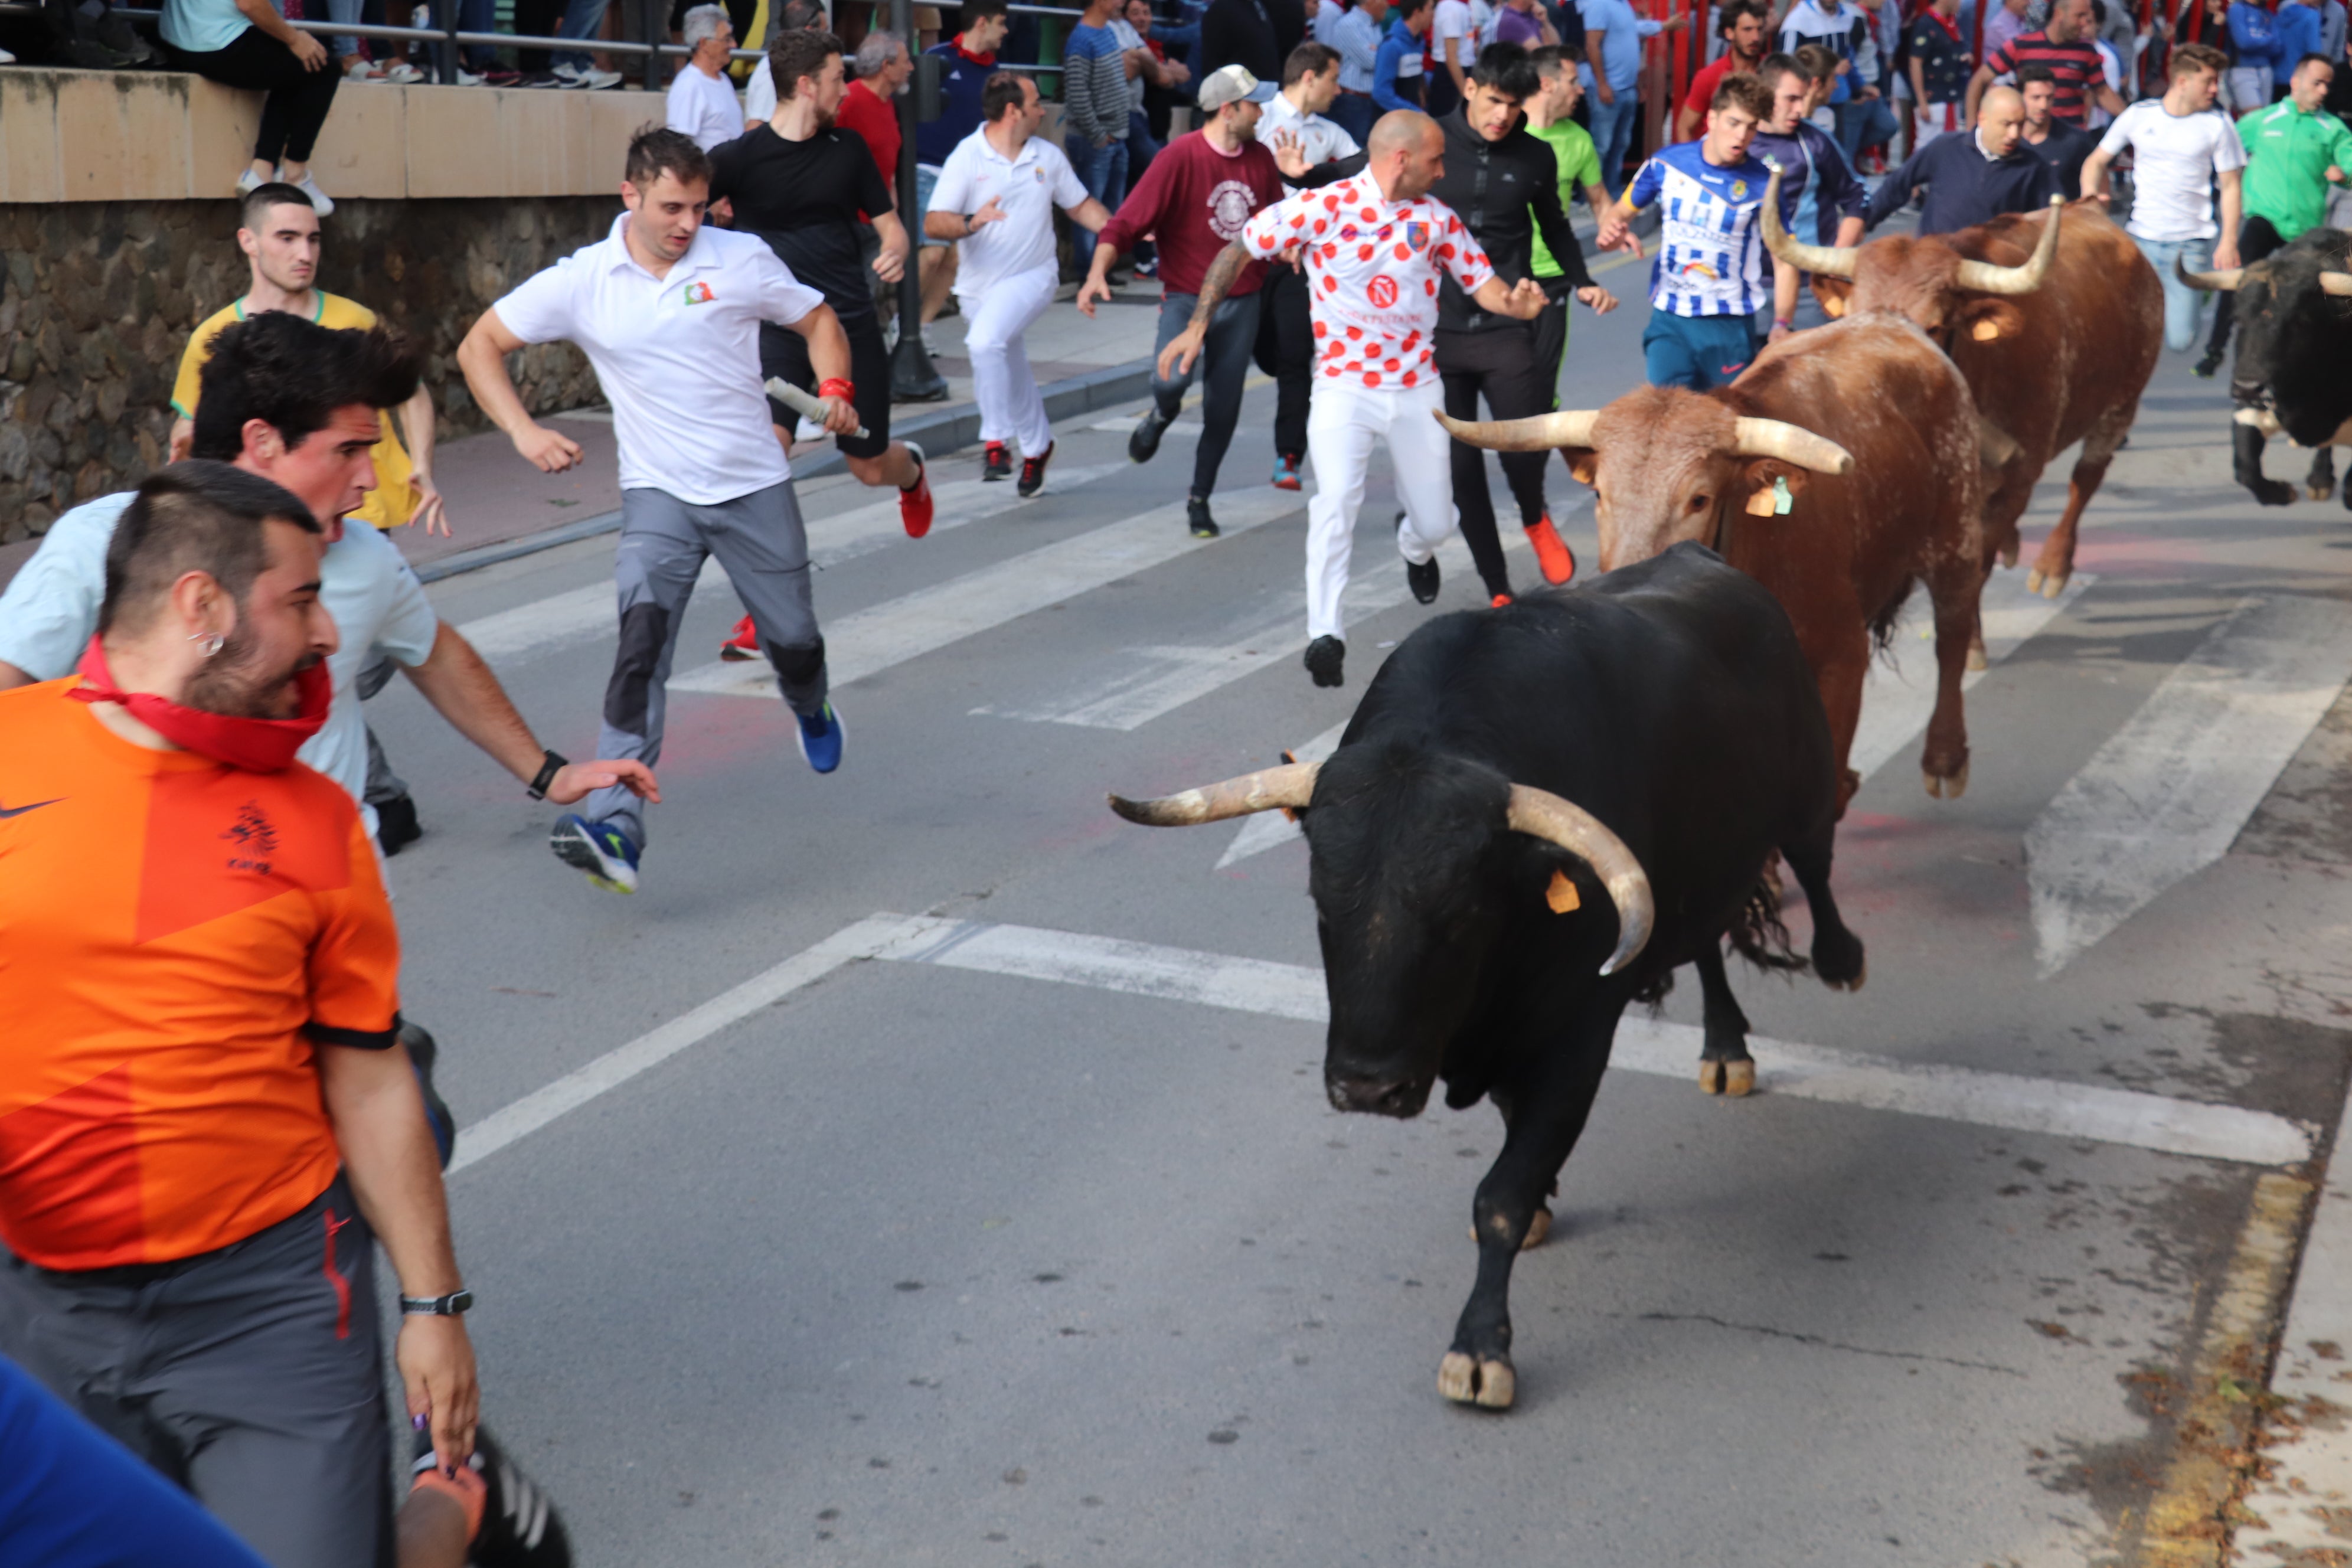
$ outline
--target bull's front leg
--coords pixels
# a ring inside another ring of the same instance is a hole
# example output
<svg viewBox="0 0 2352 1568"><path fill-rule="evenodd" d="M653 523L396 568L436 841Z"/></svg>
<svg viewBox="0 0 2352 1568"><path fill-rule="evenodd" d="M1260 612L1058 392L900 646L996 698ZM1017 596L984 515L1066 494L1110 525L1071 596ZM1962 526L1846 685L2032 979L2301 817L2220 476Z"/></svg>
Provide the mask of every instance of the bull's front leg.
<svg viewBox="0 0 2352 1568"><path fill-rule="evenodd" d="M1929 584L1936 622L1936 651L1938 671L1937 700L1927 728L1921 761L1926 792L1932 797L1958 799L1967 788L1969 768L1962 684L1977 625L1981 583L1969 563L1953 563L1940 568Z"/></svg>
<svg viewBox="0 0 2352 1568"><path fill-rule="evenodd" d="M1698 1081L1705 1093L1745 1097L1754 1089L1755 1066L1746 1043L1751 1026L1730 987L1719 941L1705 947L1695 961L1701 981L1703 998L1703 1042Z"/></svg>
<svg viewBox="0 0 2352 1568"><path fill-rule="evenodd" d="M1833 755L1840 773L1835 812L1841 817L1862 779L1847 763L1857 730L1871 651L1870 637L1858 605L1843 606L1835 620L1851 627L1849 632L1835 633L1826 646L1806 648L1831 731Z"/></svg>
<svg viewBox="0 0 2352 1568"><path fill-rule="evenodd" d="M2057 598L2072 574L2081 517L2097 491L2116 452L2120 449L2137 416L2137 398L2130 405L2113 407L2102 415L2086 435L2070 479L2066 509L2043 542L2035 567L2028 574L2028 591L2040 591L2045 597Z"/></svg>
<svg viewBox="0 0 2352 1568"><path fill-rule="evenodd" d="M1599 1089L1622 1000L1594 1005L1593 1015L1570 1029L1552 1057L1531 1070L1531 1082L1511 1088L1505 1145L1478 1188L1474 1205L1474 1231L1479 1254L1476 1281L1459 1318L1452 1347L1440 1364L1439 1388L1447 1400L1497 1410L1510 1407L1517 1393L1507 1293L1512 1268L1542 1214L1549 1219L1544 1202L1581 1132Z"/></svg>
<svg viewBox="0 0 2352 1568"><path fill-rule="evenodd" d="M2317 501L2328 500L2336 491L2336 477L2332 446L2323 445L2315 449L2314 461L2305 480L2305 492L2309 499ZM2352 489L2347 489L2346 505L2352 508Z"/></svg>
<svg viewBox="0 0 2352 1568"><path fill-rule="evenodd" d="M2286 506L2294 500L2294 486L2264 477L2263 467L2267 437L2261 429L2249 425L2232 424L2233 477L2264 506Z"/></svg>

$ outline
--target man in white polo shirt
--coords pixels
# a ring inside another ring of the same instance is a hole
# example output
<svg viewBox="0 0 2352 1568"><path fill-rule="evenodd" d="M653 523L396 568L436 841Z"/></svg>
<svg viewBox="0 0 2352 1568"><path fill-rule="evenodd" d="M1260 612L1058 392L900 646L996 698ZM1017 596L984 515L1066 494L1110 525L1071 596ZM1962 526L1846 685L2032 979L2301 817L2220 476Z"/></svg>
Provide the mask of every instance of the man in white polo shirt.
<svg viewBox="0 0 2352 1568"><path fill-rule="evenodd" d="M1012 473L1008 444L1017 444L1024 458L1017 493L1026 499L1040 491L1053 447L1051 426L1022 340L1027 329L1051 304L1059 281L1059 260L1051 212L1058 205L1087 233L1097 233L1110 222L1111 213L1087 193L1061 150L1035 134L1045 111L1034 83L1024 75L998 71L982 88L982 126L956 146L940 169L923 223L929 237L960 242L961 255L954 289L966 321L965 346L972 369L984 453L983 480L1002 480Z"/></svg>
<svg viewBox="0 0 2352 1568"><path fill-rule="evenodd" d="M821 774L840 764L845 731L828 699L824 644L813 606L805 534L782 448L772 433L757 341L763 320L804 337L828 432L856 429L849 341L833 311L758 237L704 226L710 163L686 135L650 128L631 141L621 194L626 209L608 237L529 279L481 316L457 355L474 398L526 459L551 473L581 461L582 447L529 416L506 370L505 356L530 343L570 340L587 353L614 415L624 507L615 565L620 615L618 650L604 704L600 755L658 762L674 647L702 563L715 553L754 622L761 648L777 672L803 758ZM644 815L634 795L619 788L600 790L552 833L555 854L611 891L635 892L645 839Z"/></svg>

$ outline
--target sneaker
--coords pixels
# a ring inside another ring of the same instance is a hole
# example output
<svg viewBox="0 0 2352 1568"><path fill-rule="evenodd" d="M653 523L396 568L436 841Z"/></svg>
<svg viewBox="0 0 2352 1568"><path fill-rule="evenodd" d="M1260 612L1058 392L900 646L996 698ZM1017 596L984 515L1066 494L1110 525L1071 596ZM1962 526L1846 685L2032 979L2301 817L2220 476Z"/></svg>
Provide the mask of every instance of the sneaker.
<svg viewBox="0 0 2352 1568"><path fill-rule="evenodd" d="M475 1450L465 1468L478 1477L483 1489L478 1526L469 1542L468 1561L480 1568L570 1568L572 1560L566 1531L560 1515L542 1486L524 1471L485 1426L476 1427ZM414 1472L423 1483L435 1467L429 1431L418 1434ZM477 1511L468 1508L469 1521Z"/></svg>
<svg viewBox="0 0 2352 1568"><path fill-rule="evenodd" d="M485 77L460 68L456 72L456 84L464 87L478 87L485 85Z"/></svg>
<svg viewBox="0 0 2352 1568"><path fill-rule="evenodd" d="M986 482L999 481L1013 477L1010 453L1003 442L987 442L984 448L982 480Z"/></svg>
<svg viewBox="0 0 2352 1568"><path fill-rule="evenodd" d="M562 816L551 835L551 847L559 859L586 873L593 885L611 892L631 894L637 890L640 847L620 830L605 823L593 823L573 813Z"/></svg>
<svg viewBox="0 0 2352 1568"><path fill-rule="evenodd" d="M525 89L560 89L567 85L551 71L541 71L523 76L512 85Z"/></svg>
<svg viewBox="0 0 2352 1568"><path fill-rule="evenodd" d="M456 1131L454 1117L434 1086L433 1073L437 1056L437 1046L433 1037L421 1026L403 1018L398 1030L399 1041L407 1051L418 1080L429 1125L433 1132L442 1167L446 1170L453 1153Z"/></svg>
<svg viewBox="0 0 2352 1568"><path fill-rule="evenodd" d="M576 70L576 85L590 90L604 90L616 89L625 81L622 73L591 67Z"/></svg>
<svg viewBox="0 0 2352 1568"><path fill-rule="evenodd" d="M236 193L241 197L248 195L265 182L263 178L257 175L248 168L239 175L236 184Z"/></svg>
<svg viewBox="0 0 2352 1568"><path fill-rule="evenodd" d="M1162 412L1155 404L1139 421L1130 435L1127 449L1131 461L1139 465L1150 461L1160 447L1164 432L1174 420L1175 416Z"/></svg>
<svg viewBox="0 0 2352 1568"><path fill-rule="evenodd" d="M754 660L762 658L752 616L746 613L720 646L719 658L722 661L735 662Z"/></svg>
<svg viewBox="0 0 2352 1568"><path fill-rule="evenodd" d="M926 536L932 524L935 509L932 493L929 485L926 457L921 447L914 441L903 443L908 454L918 465L919 472L915 486L900 490L898 502L902 524L908 537L919 540Z"/></svg>
<svg viewBox="0 0 2352 1568"><path fill-rule="evenodd" d="M1490 607L1498 609L1511 605L1514 602L1514 596L1508 593L1498 593L1492 596Z"/></svg>
<svg viewBox="0 0 2352 1568"><path fill-rule="evenodd" d="M836 770L842 760L845 737L845 727L830 702L826 700L814 715L796 715L796 740L804 761L819 774L827 774Z"/></svg>
<svg viewBox="0 0 2352 1568"><path fill-rule="evenodd" d="M1318 687L1338 688L1343 685L1344 642L1338 637L1327 635L1314 639L1306 649L1303 663Z"/></svg>
<svg viewBox="0 0 2352 1568"><path fill-rule="evenodd" d="M348 57L343 70L345 83L383 83L385 79L385 74L363 56L354 54Z"/></svg>
<svg viewBox="0 0 2352 1568"><path fill-rule="evenodd" d="M1277 454L1271 480L1274 489L1297 492L1302 488L1298 458L1293 454Z"/></svg>
<svg viewBox="0 0 2352 1568"><path fill-rule="evenodd" d="M1156 279L1159 275L1159 263L1156 258L1139 260L1134 266L1134 276L1139 279Z"/></svg>
<svg viewBox="0 0 2352 1568"><path fill-rule="evenodd" d="M2213 347L2193 366L2193 374L2200 379L2212 379L2217 373L2224 357L2222 349Z"/></svg>
<svg viewBox="0 0 2352 1568"><path fill-rule="evenodd" d="M1576 563L1571 550L1559 535L1547 511L1537 523L1527 528L1525 531L1535 552L1541 574L1547 584L1557 585L1570 582L1574 577Z"/></svg>
<svg viewBox="0 0 2352 1568"><path fill-rule="evenodd" d="M1045 451L1034 457L1024 457L1017 487L1018 494L1024 499L1033 498L1041 491L1045 481L1045 469L1055 449L1055 444L1050 442Z"/></svg>
<svg viewBox="0 0 2352 1568"><path fill-rule="evenodd" d="M1405 562L1408 584L1415 600L1424 605L1433 603L1439 595L1441 576L1438 562L1433 554L1428 562L1417 565L1409 560ZM1405 521L1405 513L1398 512L1396 520L1400 531Z"/></svg>
<svg viewBox="0 0 2352 1568"><path fill-rule="evenodd" d="M334 209L334 204L318 186L313 176L308 174L299 182L292 182L310 200L318 216L323 218L331 215Z"/></svg>
<svg viewBox="0 0 2352 1568"><path fill-rule="evenodd" d="M388 84L398 85L409 85L424 83L428 79L426 73L406 61L399 61L389 67L384 72L382 79Z"/></svg>
<svg viewBox="0 0 2352 1568"><path fill-rule="evenodd" d="M396 855L401 848L421 838L422 832L412 796L404 794L375 805L379 826L377 836L382 853L387 858Z"/></svg>
<svg viewBox="0 0 2352 1568"><path fill-rule="evenodd" d="M1211 512L1207 499L1197 496L1189 496L1187 501L1188 526L1192 538L1207 540L1219 538L1221 531Z"/></svg>

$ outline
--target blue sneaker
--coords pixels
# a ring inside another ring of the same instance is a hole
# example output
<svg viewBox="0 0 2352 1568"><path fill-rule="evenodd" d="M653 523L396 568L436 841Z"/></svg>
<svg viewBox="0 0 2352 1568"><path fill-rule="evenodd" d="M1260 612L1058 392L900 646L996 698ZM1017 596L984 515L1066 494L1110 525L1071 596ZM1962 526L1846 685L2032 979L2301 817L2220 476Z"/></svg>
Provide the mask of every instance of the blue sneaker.
<svg viewBox="0 0 2352 1568"><path fill-rule="evenodd" d="M595 886L615 893L632 894L637 890L640 847L624 833L609 824L591 822L574 814L562 816L551 835L551 847L559 859L586 873Z"/></svg>
<svg viewBox="0 0 2352 1568"><path fill-rule="evenodd" d="M842 760L846 728L828 700L813 715L797 715L796 737L801 753L814 772L823 775L836 771Z"/></svg>

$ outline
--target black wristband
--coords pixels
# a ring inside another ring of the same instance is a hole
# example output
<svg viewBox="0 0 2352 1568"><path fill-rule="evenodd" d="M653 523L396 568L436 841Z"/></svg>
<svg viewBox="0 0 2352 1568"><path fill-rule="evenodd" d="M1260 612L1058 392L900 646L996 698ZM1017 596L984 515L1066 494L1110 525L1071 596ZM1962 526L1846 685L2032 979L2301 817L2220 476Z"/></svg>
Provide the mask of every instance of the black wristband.
<svg viewBox="0 0 2352 1568"><path fill-rule="evenodd" d="M468 1311L474 1303L473 1292L462 1287L457 1290L443 1297L432 1298L416 1298L403 1296L400 1300L401 1313L404 1316L457 1316Z"/></svg>
<svg viewBox="0 0 2352 1568"><path fill-rule="evenodd" d="M527 788L528 795L534 800L543 800L558 772L568 765L568 759L548 749L544 753L542 765Z"/></svg>

